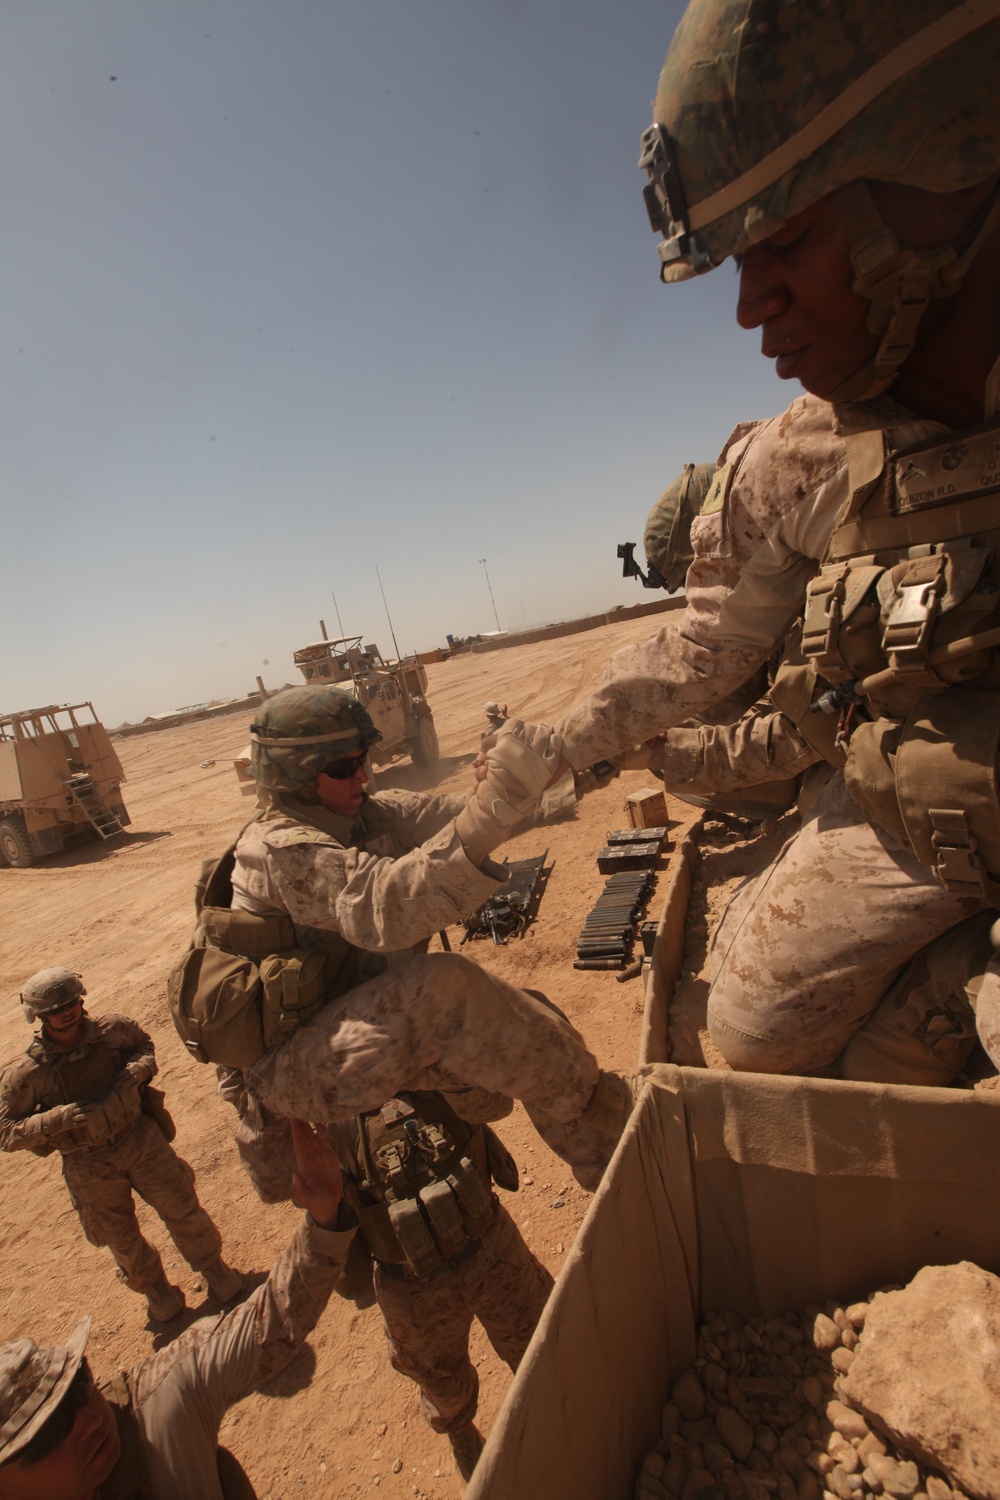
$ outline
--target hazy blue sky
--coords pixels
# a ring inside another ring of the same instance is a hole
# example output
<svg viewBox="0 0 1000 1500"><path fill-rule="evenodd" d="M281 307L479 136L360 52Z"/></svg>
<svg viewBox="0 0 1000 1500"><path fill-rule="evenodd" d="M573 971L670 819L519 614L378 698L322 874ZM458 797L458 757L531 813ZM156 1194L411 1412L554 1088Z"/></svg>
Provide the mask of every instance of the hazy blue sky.
<svg viewBox="0 0 1000 1500"><path fill-rule="evenodd" d="M374 569L378 563L400 648L421 650L495 625L481 559L485 556L502 627L513 628L639 600L643 590L620 579L615 543L640 539L648 507L686 460L712 460L736 420L778 412L791 396L734 321L735 276L728 266L692 286L661 288L635 161L662 59L682 5L648 0L495 0L7 0L0 11L0 156L3 193L0 340L0 490L4 504L0 710L90 697L109 723L199 700L293 679L291 651L335 623L332 589L345 627L392 649Z"/></svg>

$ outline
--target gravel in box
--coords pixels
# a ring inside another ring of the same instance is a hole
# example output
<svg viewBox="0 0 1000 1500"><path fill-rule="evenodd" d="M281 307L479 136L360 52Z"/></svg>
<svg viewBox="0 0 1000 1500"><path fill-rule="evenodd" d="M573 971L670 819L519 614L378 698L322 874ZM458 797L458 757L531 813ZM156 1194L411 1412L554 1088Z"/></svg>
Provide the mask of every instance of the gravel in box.
<svg viewBox="0 0 1000 1500"><path fill-rule="evenodd" d="M840 1378L849 1370L868 1310L867 1301L844 1307L815 1305L771 1319L743 1319L730 1311L709 1312L700 1330L696 1364L677 1379L662 1413L661 1438L643 1460L635 1485L636 1500L840 1500L882 1495L889 1500L966 1500L962 1493L897 1449L840 1399Z"/></svg>

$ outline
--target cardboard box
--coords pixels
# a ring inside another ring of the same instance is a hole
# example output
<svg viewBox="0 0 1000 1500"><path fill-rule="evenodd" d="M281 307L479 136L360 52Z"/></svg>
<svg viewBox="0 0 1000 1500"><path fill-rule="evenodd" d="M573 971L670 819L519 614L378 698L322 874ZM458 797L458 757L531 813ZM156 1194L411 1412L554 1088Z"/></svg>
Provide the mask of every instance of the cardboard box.
<svg viewBox="0 0 1000 1500"><path fill-rule="evenodd" d="M854 1300L889 1282L907 1282L922 1265L970 1260L1000 1275L1000 1094L709 1071L656 1064L606 1176L595 1196L466 1492L468 1500L563 1500L630 1500L640 1462L659 1436L661 1412L673 1382L695 1359L697 1325L707 1309L730 1308L745 1316L772 1316L825 1299ZM645 1051L666 1053L665 1018L677 950L677 920L690 878L689 860L680 853L673 863L650 984L659 983L657 1007L644 1023Z"/></svg>
<svg viewBox="0 0 1000 1500"><path fill-rule="evenodd" d="M662 787L643 789L626 797L624 807L632 827L637 828L656 827L667 825L668 821L665 795Z"/></svg>
<svg viewBox="0 0 1000 1500"><path fill-rule="evenodd" d="M494 1426L468 1491L469 1500L572 1496L572 1500L629 1500L643 1456L659 1436L661 1411L672 1383L694 1361L697 1324L706 1309L730 1308L743 1315L775 1316L813 1301L859 1299L886 1282L909 1280L921 1266L968 1260L1000 1274L1000 1095L657 1066L561 1271L556 1287Z"/></svg>

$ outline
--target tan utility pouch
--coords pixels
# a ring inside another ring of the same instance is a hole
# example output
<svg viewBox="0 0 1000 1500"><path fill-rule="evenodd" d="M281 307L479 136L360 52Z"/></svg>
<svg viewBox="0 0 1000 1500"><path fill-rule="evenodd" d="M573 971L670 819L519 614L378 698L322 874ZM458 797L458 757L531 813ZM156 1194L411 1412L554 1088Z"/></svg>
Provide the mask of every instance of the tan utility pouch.
<svg viewBox="0 0 1000 1500"><path fill-rule="evenodd" d="M896 756L896 781L899 803L909 842L919 857L930 863L939 881L948 891L996 900L998 885L994 877L1000 870L1000 807L998 803L997 758L1000 747L1000 691L965 689L923 697L903 727Z"/></svg>
<svg viewBox="0 0 1000 1500"><path fill-rule="evenodd" d="M192 948L169 975L167 983L168 1000L175 1027L188 1050L198 1061L220 1063L243 1070L252 1067L266 1052L262 1016L260 970L250 959L212 947Z"/></svg>
<svg viewBox="0 0 1000 1500"><path fill-rule="evenodd" d="M1000 804L998 800L997 758L1000 747L1000 691L963 689L922 697L902 725L885 719L859 725L852 736L845 776L850 791L875 821L909 847L931 867L937 879L949 891L996 901L1000 891Z"/></svg>
<svg viewBox="0 0 1000 1500"><path fill-rule="evenodd" d="M97 1148L118 1137L137 1119L141 1111L138 1088L128 1088L121 1093L111 1092L100 1099L80 1104L86 1116L85 1123L64 1133L55 1143L61 1151L87 1150Z"/></svg>
<svg viewBox="0 0 1000 1500"><path fill-rule="evenodd" d="M160 1130L167 1142L172 1142L176 1136L176 1125L166 1105L164 1091L147 1084L141 1091L141 1110L150 1117Z"/></svg>
<svg viewBox="0 0 1000 1500"><path fill-rule="evenodd" d="M263 999L262 1017L264 1046L267 1051L284 1040L319 1012L328 997L326 978L327 954L316 949L293 949L270 955L262 961L259 972Z"/></svg>

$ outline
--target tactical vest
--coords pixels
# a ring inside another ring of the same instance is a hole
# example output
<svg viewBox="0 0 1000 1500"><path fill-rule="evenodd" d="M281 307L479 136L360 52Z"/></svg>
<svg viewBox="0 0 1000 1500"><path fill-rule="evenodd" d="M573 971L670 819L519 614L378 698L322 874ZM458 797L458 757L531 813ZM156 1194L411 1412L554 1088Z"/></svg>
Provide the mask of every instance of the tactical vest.
<svg viewBox="0 0 1000 1500"><path fill-rule="evenodd" d="M63 1104L85 1104L108 1096L121 1070L105 1037L101 1036L72 1052L57 1056L46 1050L38 1037L27 1048L27 1054L37 1065L51 1067L59 1102ZM108 1099L105 1108L89 1113L87 1124L63 1131L52 1142L60 1152L76 1152L105 1144L121 1135L133 1125L142 1110L139 1089L130 1089Z"/></svg>
<svg viewBox="0 0 1000 1500"><path fill-rule="evenodd" d="M204 862L194 898L198 920L188 952L167 978L168 997L175 1026L189 1052L197 1059L245 1070L312 1018L328 1003L386 967L385 958L355 948L336 932L317 933L315 947L298 947L295 924L288 915L260 916L231 907L236 843L219 858Z"/></svg>
<svg viewBox="0 0 1000 1500"><path fill-rule="evenodd" d="M846 438L851 496L835 525L821 569L808 587L801 650L822 683L831 685L848 718L860 717L842 733L848 786L870 816L928 863L945 889L1000 901L1000 808L997 790L997 755L1000 743L1000 421L894 452L886 451L884 435L874 430Z"/></svg>
<svg viewBox="0 0 1000 1500"><path fill-rule="evenodd" d="M396 1267L422 1280L472 1254L495 1219L496 1207L491 1191L492 1175L504 1186L517 1187L517 1167L488 1127L474 1127L459 1118L438 1093L410 1092L356 1118L356 1181L345 1177L345 1195L359 1217L359 1234L373 1257L389 1269Z"/></svg>

